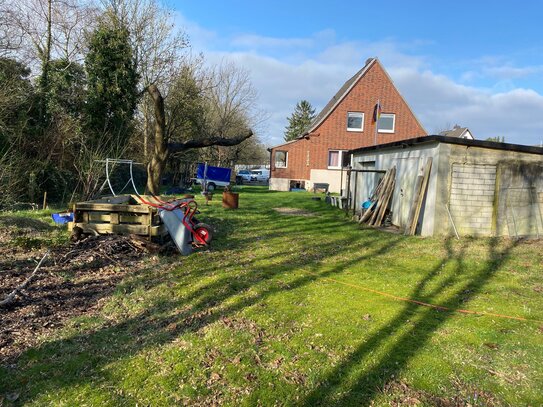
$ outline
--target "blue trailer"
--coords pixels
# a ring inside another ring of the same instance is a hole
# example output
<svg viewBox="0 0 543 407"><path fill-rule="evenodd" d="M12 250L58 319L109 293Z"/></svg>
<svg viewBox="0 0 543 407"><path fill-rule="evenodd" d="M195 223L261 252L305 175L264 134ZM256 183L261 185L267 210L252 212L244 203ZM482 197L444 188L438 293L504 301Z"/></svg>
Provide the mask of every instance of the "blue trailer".
<svg viewBox="0 0 543 407"><path fill-rule="evenodd" d="M206 163L199 163L197 169L196 179L196 183L201 184L206 191L212 192L215 188L220 186L225 187L230 185L231 175L231 169L229 168L217 167L211 166Z"/></svg>

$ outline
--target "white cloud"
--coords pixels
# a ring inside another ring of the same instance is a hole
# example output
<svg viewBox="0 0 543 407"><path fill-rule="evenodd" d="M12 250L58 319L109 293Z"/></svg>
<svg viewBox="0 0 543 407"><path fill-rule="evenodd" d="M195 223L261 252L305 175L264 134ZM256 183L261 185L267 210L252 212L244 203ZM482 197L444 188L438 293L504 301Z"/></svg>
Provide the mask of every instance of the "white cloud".
<svg viewBox="0 0 543 407"><path fill-rule="evenodd" d="M463 61L463 65L471 67L461 75L461 81L466 82L470 82L486 78L512 82L513 79L523 79L539 75L543 72L543 65L537 65L517 66L513 61L501 56L486 56L470 61Z"/></svg>
<svg viewBox="0 0 543 407"><path fill-rule="evenodd" d="M503 65L505 66L490 67L484 68L483 71L487 75L499 78L521 78L529 76L543 72L543 66L538 66L516 67L509 65Z"/></svg>
<svg viewBox="0 0 543 407"><path fill-rule="evenodd" d="M284 38L266 37L255 35L241 35L233 38L231 42L232 45L251 49L274 48L307 48L311 47L315 44L311 38Z"/></svg>
<svg viewBox="0 0 543 407"><path fill-rule="evenodd" d="M504 92L494 93L489 89L470 87L458 84L444 76L437 75L429 71L421 72L403 69L397 70L391 68L390 73L398 87L421 121L425 125L428 132L433 133L443 129L447 125L457 124L469 127L477 139L484 139L488 137L504 136L507 142L532 145L539 144L543 135L543 124L537 119L543 112L543 96L530 89L514 89Z"/></svg>
<svg viewBox="0 0 543 407"><path fill-rule="evenodd" d="M218 35L213 31L206 29L202 27L198 24L187 19L181 14L177 12L173 12L173 19L176 26L183 30L188 34L191 46L198 51L203 51L209 49L210 44L218 41Z"/></svg>
<svg viewBox="0 0 543 407"><path fill-rule="evenodd" d="M368 57L377 56L390 74L398 88L429 133L433 133L447 125L457 124L469 127L477 138L482 139L493 136L504 136L507 142L532 145L539 144L543 135L543 122L539 120L543 111L543 96L534 90L517 88L511 79L539 70L541 67L514 67L502 57L481 57L474 69L467 69L460 76L462 82L468 80L471 87L455 81L451 78L433 71L428 58L415 52L426 42L403 43L388 39L377 42L339 42L331 30L320 32L306 38L274 38L255 35L239 35L231 39L222 38L217 34L185 21L188 33L193 43L199 45L209 63L218 63L226 59L235 62L250 72L253 84L259 93L259 107L268 113L269 119L262 136L264 142L271 145L281 143L287 118L292 112L296 103L303 99L309 100L317 110L321 109L345 81L361 68ZM481 76L485 76L486 87L473 86L472 82ZM489 78L499 79L488 86Z"/></svg>

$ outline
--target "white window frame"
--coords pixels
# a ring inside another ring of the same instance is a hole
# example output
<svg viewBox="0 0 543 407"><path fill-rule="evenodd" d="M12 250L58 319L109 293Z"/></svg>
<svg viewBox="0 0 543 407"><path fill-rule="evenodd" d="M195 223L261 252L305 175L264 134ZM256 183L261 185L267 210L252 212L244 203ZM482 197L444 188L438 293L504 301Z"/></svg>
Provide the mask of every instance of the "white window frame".
<svg viewBox="0 0 543 407"><path fill-rule="evenodd" d="M393 120L392 125L392 129L380 129L378 128L378 133L394 133L395 131L395 116L397 116L393 113L381 113L379 119L379 121L380 121L383 116L392 117ZM378 122L378 127L379 126L379 124Z"/></svg>
<svg viewBox="0 0 543 407"><path fill-rule="evenodd" d="M347 112L347 125L346 127L348 132L363 132L364 130L364 119L365 117L363 112L353 112L349 111L351 112ZM349 125L349 119L351 116L354 117L360 117L361 119L361 128L350 128Z"/></svg>
<svg viewBox="0 0 543 407"><path fill-rule="evenodd" d="M274 158L275 168L288 168L288 151L284 150L276 150L274 154L275 154ZM281 152L285 153L285 163L286 164L282 165L282 161L277 161L276 156L277 152ZM281 163L279 166L278 163Z"/></svg>
<svg viewBox="0 0 543 407"><path fill-rule="evenodd" d="M328 166L326 167L329 169L341 169L342 167L343 160L344 154L349 150L330 149L332 150L328 150L327 163ZM338 162L338 166L330 166L330 153L332 152L339 152Z"/></svg>

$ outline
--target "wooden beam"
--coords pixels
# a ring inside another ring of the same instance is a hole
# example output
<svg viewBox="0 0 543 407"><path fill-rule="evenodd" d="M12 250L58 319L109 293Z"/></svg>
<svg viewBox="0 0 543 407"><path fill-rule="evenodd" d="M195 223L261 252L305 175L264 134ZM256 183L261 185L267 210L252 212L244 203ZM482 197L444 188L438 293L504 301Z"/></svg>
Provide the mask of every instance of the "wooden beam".
<svg viewBox="0 0 543 407"><path fill-rule="evenodd" d="M420 194L418 196L416 201L414 201L415 209L414 216L411 224L409 230L409 235L415 235L422 206L426 192L432 165L432 159L430 156L427 160L426 166L424 168L423 178L420 190Z"/></svg>
<svg viewBox="0 0 543 407"><path fill-rule="evenodd" d="M74 226L80 227L83 231L85 233L112 234L133 234L145 236L162 236L165 229L164 225L155 226L141 225L131 225L125 224L115 225L107 223L100 224L86 223L74 223Z"/></svg>
<svg viewBox="0 0 543 407"><path fill-rule="evenodd" d="M134 213L147 214L149 210L147 205L135 205L117 204L95 203L88 203L84 202L82 203L78 203L74 206L76 211L86 211L109 212L127 212Z"/></svg>

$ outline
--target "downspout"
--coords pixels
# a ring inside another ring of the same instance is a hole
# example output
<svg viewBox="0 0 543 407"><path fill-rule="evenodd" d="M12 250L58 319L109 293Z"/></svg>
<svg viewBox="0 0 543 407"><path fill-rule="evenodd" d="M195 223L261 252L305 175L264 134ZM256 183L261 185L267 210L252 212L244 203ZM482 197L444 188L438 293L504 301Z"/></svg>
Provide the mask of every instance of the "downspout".
<svg viewBox="0 0 543 407"><path fill-rule="evenodd" d="M272 148L268 148L267 150L269 153L269 159L270 177L268 183L268 189L271 189L271 182L270 182L273 177L272 177L274 169L272 166L272 162L273 150Z"/></svg>

